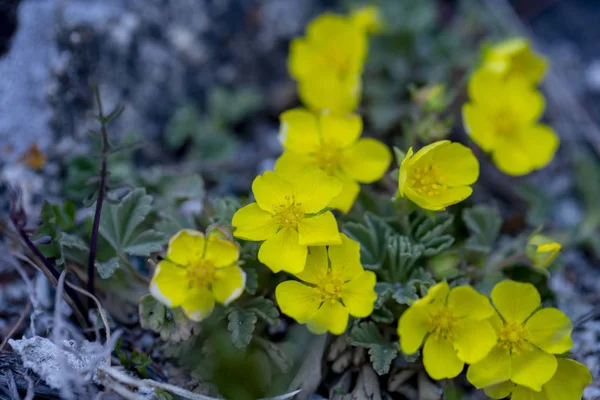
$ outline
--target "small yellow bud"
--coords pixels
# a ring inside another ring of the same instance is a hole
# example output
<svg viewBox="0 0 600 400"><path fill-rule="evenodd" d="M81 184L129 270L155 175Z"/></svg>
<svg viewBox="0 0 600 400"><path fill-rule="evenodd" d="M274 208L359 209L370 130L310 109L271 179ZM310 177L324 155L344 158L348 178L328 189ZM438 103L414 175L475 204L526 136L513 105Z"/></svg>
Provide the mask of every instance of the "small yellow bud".
<svg viewBox="0 0 600 400"><path fill-rule="evenodd" d="M546 268L556 257L559 253L562 247L561 244L546 236L538 234L530 236L526 249L526 253L535 267Z"/></svg>

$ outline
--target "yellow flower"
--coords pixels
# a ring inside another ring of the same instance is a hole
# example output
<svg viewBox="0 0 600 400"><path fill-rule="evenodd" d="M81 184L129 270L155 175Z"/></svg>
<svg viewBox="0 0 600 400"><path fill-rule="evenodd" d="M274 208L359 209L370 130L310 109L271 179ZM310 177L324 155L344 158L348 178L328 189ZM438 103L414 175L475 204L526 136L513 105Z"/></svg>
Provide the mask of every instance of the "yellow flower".
<svg viewBox="0 0 600 400"><path fill-rule="evenodd" d="M495 286L491 294L492 301L498 312L490 320L498 336L498 342L487 357L478 363L471 365L467 373L468 380L477 388L483 388L509 381L538 392L554 375L557 369L557 360L555 355L567 352L573 345L570 335L573 327L568 317L556 308L545 308L538 310L541 304L540 294L532 284L512 281L502 281Z"/></svg>
<svg viewBox="0 0 600 400"><path fill-rule="evenodd" d="M186 315L194 321L199 321L209 316L213 309L216 301L223 304L229 304L241 295L245 286L246 274L238 265L239 249L236 243L221 238L215 233L210 233L207 238L200 232L192 230L182 230L170 239L167 253L164 260L160 261L155 270L150 286L150 292L159 301L172 308L181 306Z"/></svg>
<svg viewBox="0 0 600 400"><path fill-rule="evenodd" d="M558 358L558 364L556 372L553 376L547 383L543 385L540 392L534 391L524 386L516 385L509 381L504 382L484 389L485 393L490 397L494 399L503 399L512 394L511 399L514 400L579 400L582 398L584 389L592 382L592 377L587 367L573 360L564 358Z"/></svg>
<svg viewBox="0 0 600 400"><path fill-rule="evenodd" d="M548 164L552 159L559 145L559 138L550 127L536 122L543 113L545 101L542 95L533 88L513 79L503 80L496 74L486 69L479 69L473 75L469 84L469 91L471 102L463 106L463 120L466 130L470 136L484 151L489 152L498 168L506 174L517 176L527 174Z"/></svg>
<svg viewBox="0 0 600 400"><path fill-rule="evenodd" d="M368 5L356 9L351 12L350 18L352 22L362 30L367 33L377 33L383 31L383 25L380 14L379 9L376 5Z"/></svg>
<svg viewBox="0 0 600 400"><path fill-rule="evenodd" d="M338 335L343 333L347 327L349 315L361 318L369 316L373 310L373 306L377 296L374 290L376 279L374 272L364 270L360 262L360 245L342 234L342 245L334 245L327 247L310 247L305 269L296 276L304 282L292 281L286 281L278 285L276 289L276 298L282 312L300 323L306 323L309 330L314 333L319 334L329 331L334 334Z"/></svg>
<svg viewBox="0 0 600 400"><path fill-rule="evenodd" d="M237 228L233 235L244 240L263 241L258 253L258 259L274 272L284 271L295 273L303 271L306 260L308 246L318 245L339 244L341 240L335 218L331 212L326 210L330 203L342 191L342 183L337 178L331 177L315 167L302 170L290 175L285 179L276 172L266 172L254 179L252 188L256 201L238 210L233 217L232 225Z"/></svg>
<svg viewBox="0 0 600 400"><path fill-rule="evenodd" d="M502 78L523 80L524 82L536 84L540 82L546 73L547 67L547 60L542 56L537 54L533 51L530 43L527 39L518 37L507 40L483 50L483 66L488 69L502 76Z"/></svg>
<svg viewBox="0 0 600 400"><path fill-rule="evenodd" d="M306 36L293 40L290 46L288 65L291 75L299 82L299 94L302 101L310 108L314 110L326 110L339 114L348 114L355 110L360 100L362 90L361 85L361 75L366 55L366 34L349 19L342 16L326 13L313 20L308 26Z"/></svg>
<svg viewBox="0 0 600 400"><path fill-rule="evenodd" d="M541 268L547 267L557 256L562 248L561 244L546 236L538 234L536 234L530 237L526 248L526 252L534 266Z"/></svg>
<svg viewBox="0 0 600 400"><path fill-rule="evenodd" d="M472 192L470 185L476 182L479 175L479 163L470 149L458 143L452 143L446 140L433 143L422 148L413 155L413 151L411 147L400 165L398 197L407 197L423 209L432 210L442 210L469 197Z"/></svg>
<svg viewBox="0 0 600 400"><path fill-rule="evenodd" d="M442 282L431 287L426 296L413 303L401 316L398 326L398 331L402 351L406 354L414 354L424 342L423 355L423 363L428 374L434 379L454 378L462 371L465 363L474 363L484 359L497 341L496 333L488 321L494 311L487 298L483 295L478 293L470 286L459 286L450 290L447 282Z"/></svg>
<svg viewBox="0 0 600 400"><path fill-rule="evenodd" d="M331 176L339 178L344 184L341 194L334 199L329 206L347 213L353 205L360 190L358 182L365 183L371 183L381 178L391 163L391 152L384 144L376 140L369 138L359 139L363 125L361 118L355 115L344 117L337 116L327 113L317 115L303 109L294 109L284 112L281 116L281 126L280 137L285 150L283 154L276 163L276 170L280 173L286 175L306 166L316 166Z"/></svg>

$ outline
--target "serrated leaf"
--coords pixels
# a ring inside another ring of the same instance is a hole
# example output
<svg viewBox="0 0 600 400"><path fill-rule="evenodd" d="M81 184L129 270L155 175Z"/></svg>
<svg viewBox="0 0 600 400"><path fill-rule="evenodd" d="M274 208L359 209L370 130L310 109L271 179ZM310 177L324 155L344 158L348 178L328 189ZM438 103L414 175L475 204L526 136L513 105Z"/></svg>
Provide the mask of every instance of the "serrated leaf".
<svg viewBox="0 0 600 400"><path fill-rule="evenodd" d="M344 232L350 237L360 243L361 258L361 262L366 269L376 270L381 268L387 252L388 237L392 232L390 226L374 214L367 212L364 217L365 223L361 224L352 222L347 223L344 228Z"/></svg>
<svg viewBox="0 0 600 400"><path fill-rule="evenodd" d="M101 218L99 231L103 238L107 240L113 249L119 253L125 253L130 255L147 256L154 252L160 251L167 239L163 234L150 229L142 230L142 224L152 209L152 197L146 194L145 189L137 188L128 193L117 205L107 204L103 210Z"/></svg>
<svg viewBox="0 0 600 400"><path fill-rule="evenodd" d="M416 262L423 255L424 246L420 244L412 244L409 238L402 235L395 234L388 236L387 244L386 271L384 272L389 272L389 281L396 282L404 282L409 276Z"/></svg>
<svg viewBox="0 0 600 400"><path fill-rule="evenodd" d="M450 214L436 214L431 216L422 210L418 210L415 216L411 222L411 228L415 241L424 246L423 255L430 257L436 255L452 246L455 240L452 235L446 234L454 221L454 217Z"/></svg>
<svg viewBox="0 0 600 400"><path fill-rule="evenodd" d="M99 274L102 279L106 279L110 278L119 267L120 265L119 260L116 256L104 262L96 261L95 266Z"/></svg>
<svg viewBox="0 0 600 400"><path fill-rule="evenodd" d="M500 232L502 220L497 209L492 207L479 205L472 208L463 210L462 217L470 233L470 236L466 243L466 247L471 250L483 253L488 253L492 248Z"/></svg>
<svg viewBox="0 0 600 400"><path fill-rule="evenodd" d="M381 323L390 324L394 322L395 318L392 312L385 306L381 306L380 308L374 309L374 310L370 316L371 319L376 322Z"/></svg>
<svg viewBox="0 0 600 400"><path fill-rule="evenodd" d="M244 305L244 309L251 312L255 313L258 317L269 324L273 326L279 325L280 321L279 316L279 312L273 301L262 297L257 297Z"/></svg>
<svg viewBox="0 0 600 400"><path fill-rule="evenodd" d="M142 328L151 330L159 333L165 323L165 317L166 307L149 294L147 294L141 298L139 307L140 323Z"/></svg>
<svg viewBox="0 0 600 400"><path fill-rule="evenodd" d="M371 345L368 351L373 368L378 375L384 375L388 373L392 362L398 355L398 350L394 346L390 345Z"/></svg>
<svg viewBox="0 0 600 400"><path fill-rule="evenodd" d="M258 288L258 276L257 271L253 268L245 268L244 270L246 274L246 278L245 291L250 294L252 295L256 294L256 292Z"/></svg>
<svg viewBox="0 0 600 400"><path fill-rule="evenodd" d="M139 311L140 325L145 329L149 329L160 334L161 339L176 342L186 341L190 338L194 323L185 317L184 312L180 309L171 309L159 302L148 293L140 299Z"/></svg>
<svg viewBox="0 0 600 400"><path fill-rule="evenodd" d="M88 251L89 249L87 243L83 241L80 237L70 234L63 232L60 237L60 242L61 246L65 247L79 250Z"/></svg>
<svg viewBox="0 0 600 400"><path fill-rule="evenodd" d="M73 203L68 201L58 204L52 204L48 202L44 202L40 216L42 223L35 238L49 237L50 242L47 244L42 244L38 246L44 256L55 259L56 266L62 267L65 263L65 256L63 246L77 248L82 246L86 249L86 245L77 237L65 233L64 231L73 229L75 225L75 207Z"/></svg>
<svg viewBox="0 0 600 400"><path fill-rule="evenodd" d="M350 334L350 344L369 349L369 353L374 370L380 375L386 374L389 370L391 363L398 355L398 350L394 345L387 343L373 322L369 321L360 323L353 328Z"/></svg>
<svg viewBox="0 0 600 400"><path fill-rule="evenodd" d="M257 319L256 313L245 310L234 310L228 314L228 329L231 334L232 343L238 348L244 348L251 342Z"/></svg>

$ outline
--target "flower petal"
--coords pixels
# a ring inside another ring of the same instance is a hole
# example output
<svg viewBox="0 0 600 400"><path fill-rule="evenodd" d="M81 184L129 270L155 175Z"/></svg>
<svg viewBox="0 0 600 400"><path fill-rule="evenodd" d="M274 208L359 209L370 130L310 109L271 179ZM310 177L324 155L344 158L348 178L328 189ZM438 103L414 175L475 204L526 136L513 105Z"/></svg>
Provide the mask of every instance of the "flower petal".
<svg viewBox="0 0 600 400"><path fill-rule="evenodd" d="M465 130L468 134L483 150L488 152L494 149L496 141L496 133L492 118L488 115L483 107L473 103L466 103L462 109L462 117Z"/></svg>
<svg viewBox="0 0 600 400"><path fill-rule="evenodd" d="M206 245L205 259L212 262L216 268L230 266L238 260L239 254L239 247L236 242L222 239L217 233L210 233Z"/></svg>
<svg viewBox="0 0 600 400"><path fill-rule="evenodd" d="M449 145L437 148L433 152L434 163L441 169L444 176L443 183L452 186L459 186L470 185L476 182L479 176L479 163L477 159L474 155L471 149L459 143L452 143Z"/></svg>
<svg viewBox="0 0 600 400"><path fill-rule="evenodd" d="M168 260L163 260L158 263L155 270L153 278L150 285L150 292L152 296L162 303L170 307L177 307L181 305L187 295L189 284L187 277L187 269Z"/></svg>
<svg viewBox="0 0 600 400"><path fill-rule="evenodd" d="M292 179L305 168L312 166L317 166L316 161L314 156L301 153L296 151L297 150L286 149L280 157L276 161L274 170L282 177L287 180Z"/></svg>
<svg viewBox="0 0 600 400"><path fill-rule="evenodd" d="M255 178L252 184L252 190L257 203L260 208L270 213L274 212L274 208L278 206L291 204L294 197L294 192L292 184L273 171L268 171Z"/></svg>
<svg viewBox="0 0 600 400"><path fill-rule="evenodd" d="M495 148L492 154L493 160L499 170L506 174L513 176L520 176L525 175L533 171L535 168L527 148L520 144L513 138L503 138L499 137Z"/></svg>
<svg viewBox="0 0 600 400"><path fill-rule="evenodd" d="M345 176L343 177L337 176L342 182L343 186L341 193L330 202L329 207L342 211L344 213L348 213L354 204L360 192L360 185L353 180Z"/></svg>
<svg viewBox="0 0 600 400"><path fill-rule="evenodd" d="M492 301L499 313L506 322L513 323L522 323L541 305L541 299L536 287L529 283L522 283L510 280L506 280L496 284L491 293L491 297Z"/></svg>
<svg viewBox="0 0 600 400"><path fill-rule="evenodd" d="M547 165L553 158L559 146L559 137L553 129L546 125L537 124L521 130L520 129L518 138L516 140L516 146L522 146L528 156L533 170L534 169L538 169Z"/></svg>
<svg viewBox="0 0 600 400"><path fill-rule="evenodd" d="M556 354L561 354L570 350L573 346L573 342L571 338L571 333L573 329L573 325L568 317L558 309L554 308L545 308L535 313L526 323L525 327L529 334L529 341L541 349L549 353Z"/></svg>
<svg viewBox="0 0 600 400"><path fill-rule="evenodd" d="M371 271L364 271L364 272L342 286L342 300L348 311L352 316L364 318L370 315L373 311L374 303L377 298L377 295L374 289L376 281L375 273Z"/></svg>
<svg viewBox="0 0 600 400"><path fill-rule="evenodd" d="M188 318L194 321L200 321L206 318L211 314L215 304L215 299L213 294L207 287L198 287L190 290L185 300L182 305L182 309Z"/></svg>
<svg viewBox="0 0 600 400"><path fill-rule="evenodd" d="M485 358L480 361L469 366L467 373L467 378L472 385L479 389L495 385L498 385L506 381L510 380L511 374L511 360L509 351L501 346L495 346Z"/></svg>
<svg viewBox="0 0 600 400"><path fill-rule="evenodd" d="M268 239L277 233L279 226L270 213L260 208L257 203L251 203L238 210L234 215L232 221L232 225L236 228L233 236L246 240L259 241Z"/></svg>
<svg viewBox="0 0 600 400"><path fill-rule="evenodd" d="M286 227L281 230L275 235L264 242L261 246L258 253L258 259L275 273L282 271L286 271L292 273L297 273L303 270L306 262L307 254L307 246L298 244L298 232L292 228Z"/></svg>
<svg viewBox="0 0 600 400"><path fill-rule="evenodd" d="M417 304L415 303L405 311L402 314L399 320L397 332L399 336L402 352L408 355L415 353L420 347L425 337L430 330L430 307L426 304Z"/></svg>
<svg viewBox="0 0 600 400"><path fill-rule="evenodd" d="M346 281L353 279L361 273L362 273L364 269L360 262L360 244L356 241L350 238L344 234L340 234L342 244L329 246L328 255L331 262L331 269L333 274L338 275L341 280Z"/></svg>
<svg viewBox="0 0 600 400"><path fill-rule="evenodd" d="M465 318L461 320L455 328L453 340L455 350L459 359L469 364L474 364L484 359L490 352L497 342L497 336L494 330L488 321Z"/></svg>
<svg viewBox="0 0 600 400"><path fill-rule="evenodd" d="M557 362L556 357L541 350L534 346L529 346L531 347L516 354L511 354L511 368L512 366L511 380L515 383L519 385L525 386L537 392L541 391L542 386L550 380L556 371L557 367Z"/></svg>
<svg viewBox="0 0 600 400"><path fill-rule="evenodd" d="M438 307L445 305L450 290L447 282L443 281L432 286L428 289L426 296L416 301L412 304L429 305Z"/></svg>
<svg viewBox="0 0 600 400"><path fill-rule="evenodd" d="M277 302L282 312L300 323L304 323L313 318L321 305L321 297L315 288L308 286L296 281L286 281L277 285L275 293Z"/></svg>
<svg viewBox="0 0 600 400"><path fill-rule="evenodd" d="M513 389L511 399L514 400L548 400L545 395L541 392L537 392L530 389L526 387L517 385Z"/></svg>
<svg viewBox="0 0 600 400"><path fill-rule="evenodd" d="M327 248L323 246L312 246L308 248L308 255L304 269L300 272L295 274L299 279L309 283L316 284L322 281L326 277L328 270Z"/></svg>
<svg viewBox="0 0 600 400"><path fill-rule="evenodd" d="M220 303L227 305L238 298L242 294L245 287L246 278L246 274L238 265L234 265L224 268L220 268L215 271L215 276L212 285L212 290L217 301Z"/></svg>
<svg viewBox="0 0 600 400"><path fill-rule="evenodd" d="M376 140L371 138L366 138L359 140L345 151L342 166L343 171L355 180L365 183L371 183L380 179L385 173L389 167L392 160L392 154L388 147Z"/></svg>
<svg viewBox="0 0 600 400"><path fill-rule="evenodd" d="M549 382L544 385L542 389L548 400L576 400L582 398L584 389L592 382L592 377L587 367L573 360L563 358L559 358L557 370L555 374Z"/></svg>
<svg viewBox="0 0 600 400"><path fill-rule="evenodd" d="M319 133L317 116L309 110L300 108L296 108L283 112L280 116L280 138L285 149L293 150L296 153L305 154L316 150L321 145L321 138Z"/></svg>
<svg viewBox="0 0 600 400"><path fill-rule="evenodd" d="M298 224L299 244L304 245L316 246L321 245L337 244L341 243L341 240L336 220L331 212L329 211L315 216L302 219Z"/></svg>
<svg viewBox="0 0 600 400"><path fill-rule="evenodd" d="M404 158L400 164L398 180L398 193L400 197L405 197L405 189L408 183L407 178L410 167L412 165L411 160L413 156L413 150L411 146L407 152ZM401 160L396 160L399 162Z"/></svg>
<svg viewBox="0 0 600 400"><path fill-rule="evenodd" d="M294 196L296 204L301 204L302 209L308 214L318 213L325 209L330 204L333 199L341 193L343 184L340 180L335 177L327 175L325 172L316 167L310 167L304 169L295 176L292 181L294 190Z"/></svg>
<svg viewBox="0 0 600 400"><path fill-rule="evenodd" d="M205 247L205 237L201 232L189 229L184 229L179 232L169 240L167 255L165 257L174 263L184 266L186 266L201 259L204 255Z"/></svg>
<svg viewBox="0 0 600 400"><path fill-rule="evenodd" d="M448 306L452 307L457 315L461 317L467 317L474 320L483 320L491 317L496 314L487 297L479 293L470 286L465 285L456 287L450 290L448 297Z"/></svg>
<svg viewBox="0 0 600 400"><path fill-rule="evenodd" d="M307 326L310 331L316 334L321 334L328 331L335 335L339 335L345 332L348 322L348 311L339 301L333 300L329 300L324 302L313 318L308 322Z"/></svg>
<svg viewBox="0 0 600 400"><path fill-rule="evenodd" d="M458 358L451 342L446 339L436 339L435 336L429 336L425 342L423 353L423 361L425 369L430 377L436 380L448 378L453 378L459 375L463 369L465 363Z"/></svg>
<svg viewBox="0 0 600 400"><path fill-rule="evenodd" d="M493 399L503 399L509 396L512 392L516 385L510 381L506 381L495 385L483 388L486 395Z"/></svg>
<svg viewBox="0 0 600 400"><path fill-rule="evenodd" d="M321 136L323 140L323 142L340 149L347 147L354 143L361 135L363 128L363 123L361 118L357 115L340 116L329 113L322 113L319 119Z"/></svg>
<svg viewBox="0 0 600 400"><path fill-rule="evenodd" d="M303 103L313 110L329 112L339 115L346 115L354 112L359 104L362 92L362 86L361 75L357 74L355 75L341 76L334 71L328 70L322 70L317 73L310 76L310 78L304 79L298 82L298 94Z"/></svg>

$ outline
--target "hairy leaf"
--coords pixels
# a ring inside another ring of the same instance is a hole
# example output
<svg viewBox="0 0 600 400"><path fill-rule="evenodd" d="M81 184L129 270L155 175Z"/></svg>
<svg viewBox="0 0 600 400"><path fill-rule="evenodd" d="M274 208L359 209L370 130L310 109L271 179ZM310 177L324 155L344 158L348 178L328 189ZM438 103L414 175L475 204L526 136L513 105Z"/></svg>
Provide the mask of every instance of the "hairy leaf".
<svg viewBox="0 0 600 400"><path fill-rule="evenodd" d="M118 257L114 257L104 262L96 261L95 266L99 274L102 279L106 279L110 278L119 267L120 263Z"/></svg>
<svg viewBox="0 0 600 400"><path fill-rule="evenodd" d="M235 347L240 348L244 348L251 342L257 319L255 312L244 310L235 310L228 314L228 329L231 334L232 341Z"/></svg>
<svg viewBox="0 0 600 400"><path fill-rule="evenodd" d="M397 357L398 353L397 347L387 342L381 334L374 323L369 321L360 323L351 330L350 337L350 343L355 346L363 347L368 349L372 364L374 369L379 375L383 375L389 372L391 362Z"/></svg>
<svg viewBox="0 0 600 400"><path fill-rule="evenodd" d="M467 249L481 253L486 254L491 250L493 245L499 234L502 222L498 209L483 205L479 205L463 211L462 217L470 233L470 236L466 244Z"/></svg>
<svg viewBox="0 0 600 400"><path fill-rule="evenodd" d="M279 316L279 312L273 301L262 297L258 297L244 304L244 309L251 312L255 313L257 317L261 319L269 324L273 326L279 325L280 321Z"/></svg>
<svg viewBox="0 0 600 400"><path fill-rule="evenodd" d="M347 223L344 228L344 232L350 237L360 243L361 257L361 262L365 268L376 270L381 268L386 255L388 242L388 237L392 232L391 228L380 218L369 212L364 215L365 224L351 222Z"/></svg>

